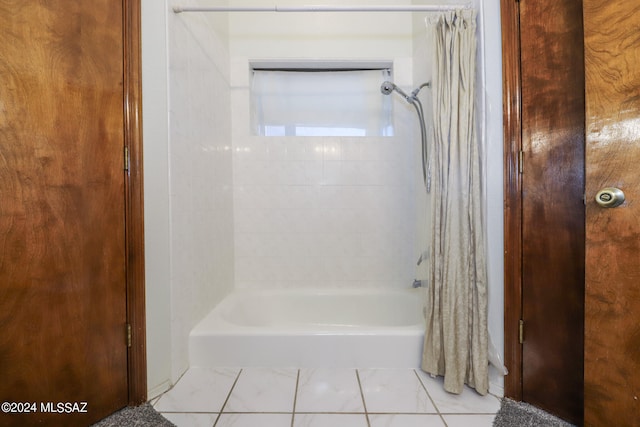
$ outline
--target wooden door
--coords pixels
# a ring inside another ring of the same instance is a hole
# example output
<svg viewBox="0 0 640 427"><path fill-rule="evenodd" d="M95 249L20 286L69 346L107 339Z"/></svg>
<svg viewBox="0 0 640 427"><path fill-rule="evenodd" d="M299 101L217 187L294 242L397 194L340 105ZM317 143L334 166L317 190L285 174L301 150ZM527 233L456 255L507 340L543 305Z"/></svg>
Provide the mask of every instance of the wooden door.
<svg viewBox="0 0 640 427"><path fill-rule="evenodd" d="M128 401L126 329L125 215L123 55L123 4L117 1L0 0L0 379L0 402L15 402L0 413L0 425L87 425L126 405Z"/></svg>
<svg viewBox="0 0 640 427"><path fill-rule="evenodd" d="M623 0L612 2L584 0L584 11L586 83L586 112L587 134L586 142L587 208L585 362L585 426L615 425L620 426L640 426L640 36L640 8L637 0ZM617 208L602 208L594 201L598 191L607 187L618 187L626 194L626 202Z"/></svg>
<svg viewBox="0 0 640 427"><path fill-rule="evenodd" d="M522 97L522 317L524 323L522 351L522 400L575 423L582 421L583 395L584 210L584 80L582 6L581 0L525 0L520 2Z"/></svg>

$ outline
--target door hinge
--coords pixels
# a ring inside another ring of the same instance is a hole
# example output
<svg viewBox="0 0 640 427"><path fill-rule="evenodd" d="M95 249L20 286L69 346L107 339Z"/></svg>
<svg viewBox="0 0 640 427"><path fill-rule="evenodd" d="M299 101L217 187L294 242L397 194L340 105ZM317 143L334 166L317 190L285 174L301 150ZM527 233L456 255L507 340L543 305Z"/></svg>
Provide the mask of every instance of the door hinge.
<svg viewBox="0 0 640 427"><path fill-rule="evenodd" d="M520 174L523 174L524 168L524 153L523 151L519 151L518 156L518 170Z"/></svg>
<svg viewBox="0 0 640 427"><path fill-rule="evenodd" d="M124 146L124 169L125 171L129 171L129 151L128 146Z"/></svg>
<svg viewBox="0 0 640 427"><path fill-rule="evenodd" d="M519 343L522 344L523 344L524 340L524 322L521 318L521 320L519 320L519 333L518 331L519 337Z"/></svg>
<svg viewBox="0 0 640 427"><path fill-rule="evenodd" d="M126 327L126 339L127 347L131 347L132 345L132 328L130 324L127 324Z"/></svg>

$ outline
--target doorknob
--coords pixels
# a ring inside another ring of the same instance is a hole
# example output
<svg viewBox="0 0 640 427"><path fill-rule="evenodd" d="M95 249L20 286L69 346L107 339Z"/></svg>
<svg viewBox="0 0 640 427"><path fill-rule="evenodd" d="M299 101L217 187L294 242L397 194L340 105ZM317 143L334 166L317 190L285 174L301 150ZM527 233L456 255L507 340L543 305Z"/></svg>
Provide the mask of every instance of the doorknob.
<svg viewBox="0 0 640 427"><path fill-rule="evenodd" d="M625 200L625 196L622 190L612 187L601 189L598 193L597 192L595 199L599 206L607 208L614 208L622 204Z"/></svg>

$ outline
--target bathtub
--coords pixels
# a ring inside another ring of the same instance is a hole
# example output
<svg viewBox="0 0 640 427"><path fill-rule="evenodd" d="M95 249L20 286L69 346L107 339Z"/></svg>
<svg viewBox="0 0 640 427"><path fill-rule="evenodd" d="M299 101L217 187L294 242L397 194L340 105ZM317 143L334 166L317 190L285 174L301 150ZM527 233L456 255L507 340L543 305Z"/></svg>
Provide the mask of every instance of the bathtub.
<svg viewBox="0 0 640 427"><path fill-rule="evenodd" d="M352 368L417 368L420 363L424 334L423 306L420 289L385 290L282 290L236 291L225 298L191 331L189 339L189 358L192 367L288 367L311 368L315 367Z"/></svg>

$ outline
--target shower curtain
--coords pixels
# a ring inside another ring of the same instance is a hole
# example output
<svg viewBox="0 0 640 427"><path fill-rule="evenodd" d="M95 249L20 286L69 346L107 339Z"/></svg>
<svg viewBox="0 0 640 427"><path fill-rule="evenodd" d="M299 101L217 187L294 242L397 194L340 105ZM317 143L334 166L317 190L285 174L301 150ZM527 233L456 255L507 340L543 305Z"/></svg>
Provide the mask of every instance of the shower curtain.
<svg viewBox="0 0 640 427"><path fill-rule="evenodd" d="M432 246L430 262L430 283L426 292L426 325L422 369L430 374L444 376L444 387L448 392L461 393L465 382L483 396L488 390L487 280L481 195L481 157L476 130L475 116L476 12L470 9L447 12L427 19L427 27L435 46L432 81L434 133L431 150L432 188L431 192L432 226Z"/></svg>

